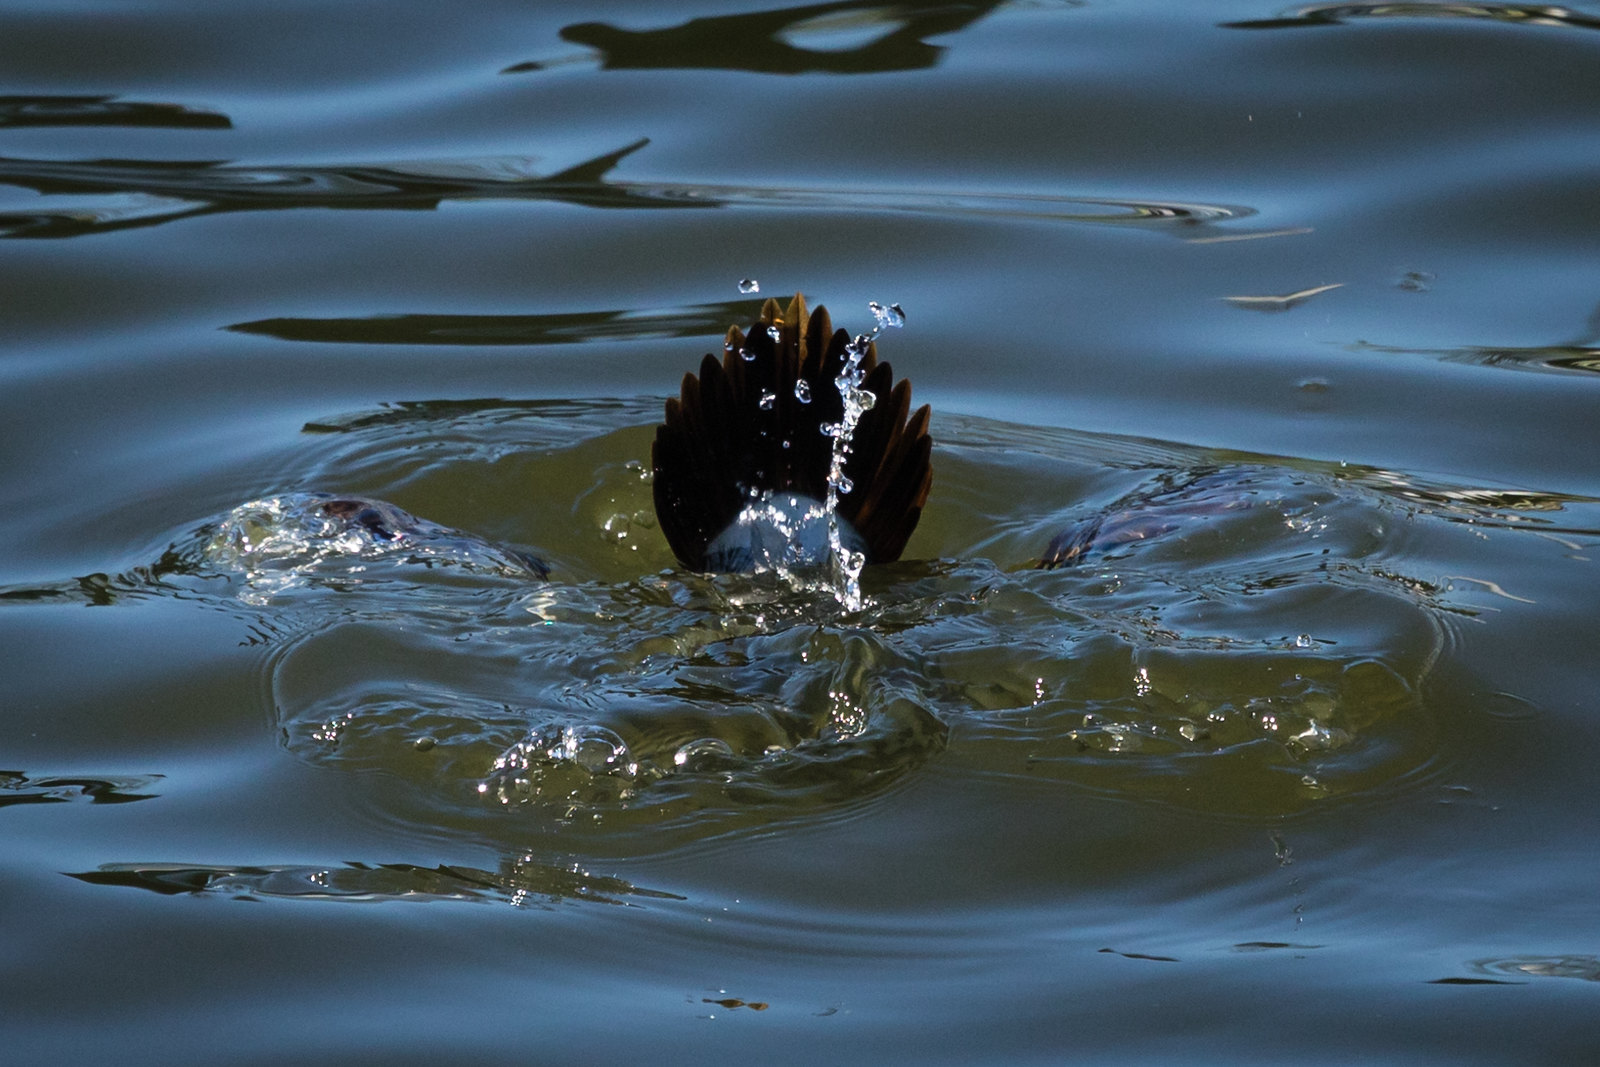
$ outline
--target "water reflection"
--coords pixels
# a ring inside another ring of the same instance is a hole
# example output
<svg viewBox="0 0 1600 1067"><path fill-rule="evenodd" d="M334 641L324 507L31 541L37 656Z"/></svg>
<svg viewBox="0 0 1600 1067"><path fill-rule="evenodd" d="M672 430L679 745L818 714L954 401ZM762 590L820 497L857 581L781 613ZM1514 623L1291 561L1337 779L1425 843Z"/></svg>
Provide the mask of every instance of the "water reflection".
<svg viewBox="0 0 1600 1067"><path fill-rule="evenodd" d="M760 302L754 300L703 303L679 308L651 309L617 309L548 314L500 315L444 314L413 314L333 318L285 317L233 324L227 329L293 341L350 344L505 345L563 345L604 341L699 337L718 332L727 322L748 319Z"/></svg>
<svg viewBox="0 0 1600 1067"><path fill-rule="evenodd" d="M1546 977L1573 978L1590 982L1600 982L1600 957L1588 954L1573 954L1552 956L1532 955L1482 959L1473 961L1471 965L1475 971L1485 974L1520 978L1529 977Z"/></svg>
<svg viewBox="0 0 1600 1067"><path fill-rule="evenodd" d="M163 776L159 775L129 776L112 778L65 776L32 776L20 771L0 770L0 807L28 804L49 804L83 800L93 804L118 804L152 799L157 795L147 791Z"/></svg>
<svg viewBox="0 0 1600 1067"><path fill-rule="evenodd" d="M173 103L124 100L112 95L0 95L0 128L87 126L154 127L174 129L233 129L233 123L227 115Z"/></svg>
<svg viewBox="0 0 1600 1067"><path fill-rule="evenodd" d="M713 69L775 74L833 73L856 74L922 69L936 65L944 49L925 38L958 32L1001 6L998 0L980 3L879 3L849 0L756 12L696 18L672 27L637 31L597 22L574 23L560 30L562 39L595 49L603 69ZM507 68L507 74L541 69L543 63L529 62Z"/></svg>
<svg viewBox="0 0 1600 1067"><path fill-rule="evenodd" d="M1429 18L1490 20L1503 23L1540 26L1561 26L1588 29L1600 28L1600 19L1565 7L1515 4L1432 2L1407 2L1335 3L1309 5L1277 18L1230 22L1221 24L1229 28L1252 29L1273 29L1339 25L1355 20Z"/></svg>
<svg viewBox="0 0 1600 1067"><path fill-rule="evenodd" d="M0 210L0 237L60 238L116 231L234 211L318 208L432 210L448 200L547 200L599 209L766 208L931 214L946 217L988 217L1170 228L1177 237L1198 243L1286 235L1305 230L1242 231L1220 226L1256 215L1254 207L1235 205L952 189L941 191L622 182L607 175L626 157L650 142L641 140L547 176L531 175L527 159L417 162L377 166L251 168L210 161L43 160L0 157L0 182L63 201L26 211Z"/></svg>
<svg viewBox="0 0 1600 1067"><path fill-rule="evenodd" d="M262 899L351 902L498 902L520 907L548 908L559 903L580 901L634 907L642 900L683 900L675 894L639 887L617 877L592 874L577 864L551 864L523 856L505 862L496 872L455 864L429 868L407 863L371 864L352 862L332 866L192 865L157 863L114 863L86 872L69 872L69 876L90 884L141 889L168 896L212 894L247 900Z"/></svg>
<svg viewBox="0 0 1600 1067"><path fill-rule="evenodd" d="M543 177L529 175L527 160L414 163L380 166L250 168L209 161L44 160L0 158L0 182L54 197L111 196L110 203L80 203L28 212L0 211L0 234L11 237L68 237L147 226L180 219L234 211L306 208L334 208L432 210L444 201L485 198L551 200L591 207L706 207L692 199L664 197L649 190L608 183L606 176L622 159L649 143L644 139Z"/></svg>
<svg viewBox="0 0 1600 1067"><path fill-rule="evenodd" d="M1531 346L1474 346L1440 349L1395 347L1362 342L1351 346L1353 350L1435 358L1443 362L1540 372L1593 374L1600 373L1600 347L1569 345Z"/></svg>
<svg viewBox="0 0 1600 1067"><path fill-rule="evenodd" d="M1444 362L1542 372L1591 374L1600 372L1600 306L1590 314L1583 330L1570 340L1549 345L1527 346L1471 346L1443 349L1412 348L1360 342L1351 345L1352 350L1398 354L1427 356Z"/></svg>

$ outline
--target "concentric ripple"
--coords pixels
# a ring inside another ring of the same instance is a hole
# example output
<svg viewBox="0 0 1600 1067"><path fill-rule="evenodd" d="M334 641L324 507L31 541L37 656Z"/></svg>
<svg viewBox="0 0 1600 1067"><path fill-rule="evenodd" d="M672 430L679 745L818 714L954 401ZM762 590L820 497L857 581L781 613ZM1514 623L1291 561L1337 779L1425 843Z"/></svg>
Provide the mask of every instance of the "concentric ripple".
<svg viewBox="0 0 1600 1067"><path fill-rule="evenodd" d="M1430 773L1443 728L1428 689L1436 663L1454 654L1453 629L1480 617L1495 574L1449 577L1477 538L1600 529L1595 501L1517 489L1450 485L1397 472L1240 455L947 416L939 427L939 482L906 562L865 571L860 610L847 610L813 578L689 574L677 569L652 527L645 456L651 429L634 403L497 405L479 401L327 418L309 426L297 485L328 471L361 481L360 495L272 492L179 534L159 560L96 586L212 600L268 639L264 686L283 744L301 760L371 782L374 816L434 832L483 838L627 840L632 850L848 810L939 765L945 774L1026 778L1068 790L1247 817L1288 814L1393 789ZM538 543L554 564L549 580L509 543ZM76 595L80 583L3 593L15 599ZM468 533L413 516L465 516Z"/></svg>

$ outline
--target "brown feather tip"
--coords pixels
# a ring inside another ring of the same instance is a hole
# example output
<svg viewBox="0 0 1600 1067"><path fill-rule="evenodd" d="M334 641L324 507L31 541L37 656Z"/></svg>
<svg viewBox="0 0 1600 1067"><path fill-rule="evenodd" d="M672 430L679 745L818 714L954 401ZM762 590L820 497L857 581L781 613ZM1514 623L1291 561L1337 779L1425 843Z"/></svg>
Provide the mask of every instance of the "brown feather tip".
<svg viewBox="0 0 1600 1067"><path fill-rule="evenodd" d="M713 545L752 502L782 493L814 503L825 500L834 441L822 428L841 421L844 403L834 383L846 361L850 335L834 328L824 306L808 314L803 295L797 294L785 309L769 298L749 331L729 328L721 359L706 354L697 374L685 374L679 396L668 400L652 449L654 501L659 524L679 562L693 570L747 570L758 564L747 552L731 554ZM870 345L861 363L864 387L877 401L861 415L843 472L852 487L839 498L838 515L847 522L869 564L898 560L920 517L932 480L928 406L910 412L910 381L895 382L890 364L878 361L875 345Z"/></svg>

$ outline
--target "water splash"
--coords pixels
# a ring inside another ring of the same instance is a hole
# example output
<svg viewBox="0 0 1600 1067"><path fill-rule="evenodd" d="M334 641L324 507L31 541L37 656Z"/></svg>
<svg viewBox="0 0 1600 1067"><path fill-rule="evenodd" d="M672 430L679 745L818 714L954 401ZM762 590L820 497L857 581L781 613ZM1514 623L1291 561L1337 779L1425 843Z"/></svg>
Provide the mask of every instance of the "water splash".
<svg viewBox="0 0 1600 1067"><path fill-rule="evenodd" d="M838 514L839 499L854 491L854 484L843 472L852 448L853 433L862 415L876 404L876 394L861 387L865 377L862 364L870 348L884 329L904 326L905 314L898 304L883 305L873 300L868 305L876 320L871 333L857 335L846 347L846 359L834 383L844 403L840 423L824 425L823 432L832 437L832 452L825 509L828 522L830 575L835 595L846 611L859 611L863 606L859 577L865 562L865 552L848 544Z"/></svg>
<svg viewBox="0 0 1600 1067"><path fill-rule="evenodd" d="M826 504L804 495L771 491L754 493L733 523L708 545L706 552L708 566L717 571L740 572L775 571L795 588L812 588L815 582L806 575L837 554L836 543L842 543L844 550L864 555L865 545L849 526L838 532L839 542L835 541ZM830 591L837 588L831 581L824 587Z"/></svg>
<svg viewBox="0 0 1600 1067"><path fill-rule="evenodd" d="M537 557L416 517L385 501L320 493L291 492L243 503L200 531L199 558L205 569L228 572L241 584L237 594L243 602L261 606L302 585L319 582L345 589L391 581L398 572L424 573L436 568L457 569L518 579L547 578L549 568Z"/></svg>

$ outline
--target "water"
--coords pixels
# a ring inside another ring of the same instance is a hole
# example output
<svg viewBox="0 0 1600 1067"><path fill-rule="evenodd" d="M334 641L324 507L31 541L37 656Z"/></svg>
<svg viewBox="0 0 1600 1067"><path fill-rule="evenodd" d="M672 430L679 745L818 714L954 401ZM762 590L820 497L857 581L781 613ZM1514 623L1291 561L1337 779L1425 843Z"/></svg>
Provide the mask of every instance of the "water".
<svg viewBox="0 0 1600 1067"><path fill-rule="evenodd" d="M790 7L520 4L110 4L14 3L0 14L0 799L1 1033L12 1059L586 1062L603 1055L702 1060L1583 1062L1593 1057L1600 957L1589 790L1597 748L1592 641L1600 493L1595 456L1600 6L977 3ZM911 313L878 347L934 410L934 490L902 562L863 570L857 607L775 576L697 576L676 568L652 515L648 449L663 401L730 325L754 321L765 292L804 292L857 332L888 293ZM327 500L383 501L424 522L393 538L395 514L324 526Z"/></svg>

